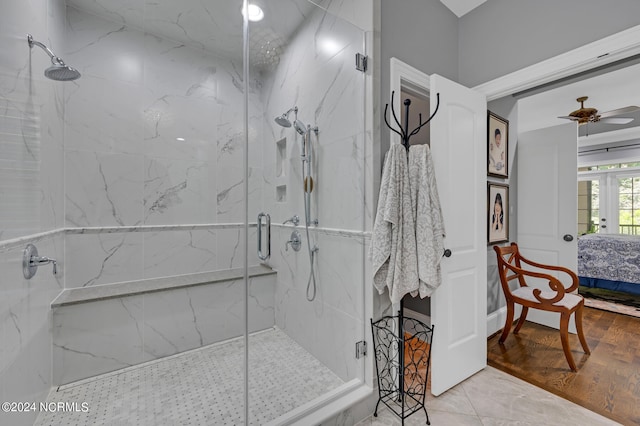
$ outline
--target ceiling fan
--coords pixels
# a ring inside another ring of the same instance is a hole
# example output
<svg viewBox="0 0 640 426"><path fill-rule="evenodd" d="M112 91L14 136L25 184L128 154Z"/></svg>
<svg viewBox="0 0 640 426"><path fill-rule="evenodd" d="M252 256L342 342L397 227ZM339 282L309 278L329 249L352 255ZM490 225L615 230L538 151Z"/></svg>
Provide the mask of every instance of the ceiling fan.
<svg viewBox="0 0 640 426"><path fill-rule="evenodd" d="M615 117L613 116L634 112L640 109L640 107L636 106L629 106L622 108L601 113L598 113L598 110L594 108L584 108L584 102L589 98L586 96L577 98L577 100L581 105L580 109L572 112L567 116L561 116L557 118L567 119L578 122L580 125L589 123L598 122L613 124L626 124L634 120L633 118L623 117Z"/></svg>

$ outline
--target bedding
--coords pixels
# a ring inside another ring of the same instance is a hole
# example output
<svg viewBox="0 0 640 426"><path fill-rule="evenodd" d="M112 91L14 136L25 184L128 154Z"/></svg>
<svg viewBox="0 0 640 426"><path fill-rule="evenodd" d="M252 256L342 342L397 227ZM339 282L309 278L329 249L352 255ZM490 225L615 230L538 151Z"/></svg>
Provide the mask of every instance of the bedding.
<svg viewBox="0 0 640 426"><path fill-rule="evenodd" d="M632 235L602 234L588 234L578 238L578 274L581 285L593 288L601 288L640 295L640 236Z"/></svg>

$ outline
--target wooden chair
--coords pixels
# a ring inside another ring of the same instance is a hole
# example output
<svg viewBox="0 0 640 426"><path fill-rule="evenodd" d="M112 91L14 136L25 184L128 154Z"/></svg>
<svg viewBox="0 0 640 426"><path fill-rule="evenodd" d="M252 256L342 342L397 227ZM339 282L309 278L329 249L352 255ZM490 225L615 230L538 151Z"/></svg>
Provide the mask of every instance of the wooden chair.
<svg viewBox="0 0 640 426"><path fill-rule="evenodd" d="M525 321L529 308L560 313L560 336L565 356L572 371L578 371L570 350L568 336L568 325L571 314L575 312L575 320L578 336L583 349L586 354L591 354L583 333L582 320L584 301L582 296L570 293L577 289L579 284L578 278L574 272L565 267L540 264L524 258L520 253L516 242L506 247L494 246L498 261L498 267L502 288L506 299L507 315L506 322L499 342L503 344L510 331L514 318L514 303L522 304L522 313L514 330L514 334L518 333ZM557 271L567 273L572 281L571 285L567 288L554 276L533 270L522 269L523 263L531 267L544 270ZM540 278L549 281L549 290L529 287L526 282L528 277ZM514 279L518 280L519 286L513 291L508 284Z"/></svg>

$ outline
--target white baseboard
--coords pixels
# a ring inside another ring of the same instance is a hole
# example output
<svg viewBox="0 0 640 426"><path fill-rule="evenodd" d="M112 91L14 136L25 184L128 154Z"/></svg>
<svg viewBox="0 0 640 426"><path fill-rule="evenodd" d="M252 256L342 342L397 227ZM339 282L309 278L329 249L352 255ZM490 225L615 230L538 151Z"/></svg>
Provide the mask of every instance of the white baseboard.
<svg viewBox="0 0 640 426"><path fill-rule="evenodd" d="M505 306L491 313L487 317L487 337L488 337L503 329L506 320L507 310ZM514 320L519 318L522 310L522 307L516 304L515 309Z"/></svg>
<svg viewBox="0 0 640 426"><path fill-rule="evenodd" d="M404 311L408 317L413 318L420 321L426 325L429 326L431 325L431 321L430 317L424 314L415 311L405 307Z"/></svg>

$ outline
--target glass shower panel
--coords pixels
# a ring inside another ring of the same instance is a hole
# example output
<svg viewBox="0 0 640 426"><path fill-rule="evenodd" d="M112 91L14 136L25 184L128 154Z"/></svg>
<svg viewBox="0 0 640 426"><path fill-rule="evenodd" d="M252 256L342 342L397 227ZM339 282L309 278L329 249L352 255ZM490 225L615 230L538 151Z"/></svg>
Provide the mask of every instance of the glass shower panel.
<svg viewBox="0 0 640 426"><path fill-rule="evenodd" d="M249 424L260 424L299 412L305 404L320 401L329 391L338 392L364 377L364 362L355 356L356 342L364 340L364 186L365 182L364 73L355 69L355 54L364 52L364 31L306 0L274 0L262 3L264 18L249 26L249 218L253 223L261 213L261 254L266 254L267 227L264 214L270 217L270 257L262 260L250 248L249 313ZM251 237L251 244L257 244L258 239Z"/></svg>

